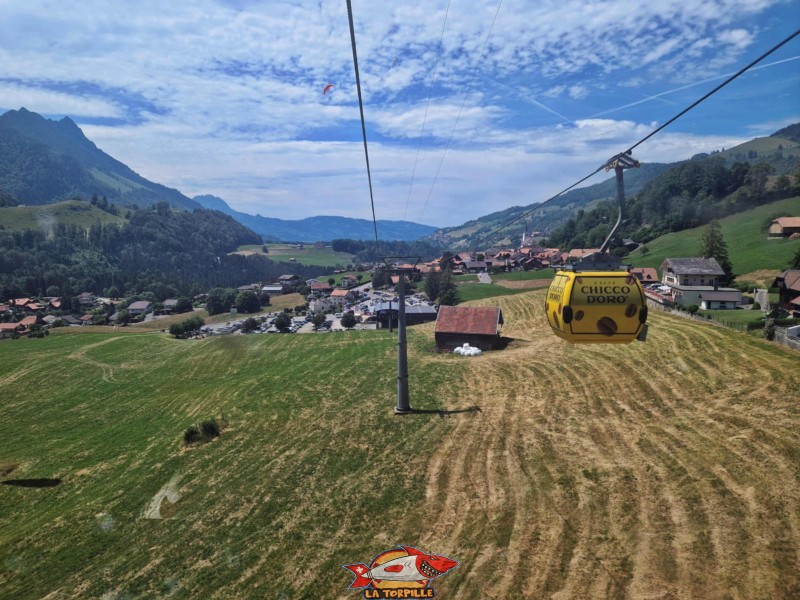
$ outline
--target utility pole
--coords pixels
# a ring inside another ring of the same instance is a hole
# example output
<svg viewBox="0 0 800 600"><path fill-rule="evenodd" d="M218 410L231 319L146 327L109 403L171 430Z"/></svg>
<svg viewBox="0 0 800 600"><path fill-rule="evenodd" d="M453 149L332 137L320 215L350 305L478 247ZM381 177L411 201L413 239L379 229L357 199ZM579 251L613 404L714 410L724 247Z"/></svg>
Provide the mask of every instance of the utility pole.
<svg viewBox="0 0 800 600"><path fill-rule="evenodd" d="M409 266L406 262L398 266L396 262L390 263L391 259L402 259L406 257L387 257L383 259L387 265L389 272L398 275L399 300L398 313L398 356L397 379L397 403L393 413L400 415L412 413L409 397L406 325L405 302L405 274L412 276L420 257L415 257L413 265Z"/></svg>

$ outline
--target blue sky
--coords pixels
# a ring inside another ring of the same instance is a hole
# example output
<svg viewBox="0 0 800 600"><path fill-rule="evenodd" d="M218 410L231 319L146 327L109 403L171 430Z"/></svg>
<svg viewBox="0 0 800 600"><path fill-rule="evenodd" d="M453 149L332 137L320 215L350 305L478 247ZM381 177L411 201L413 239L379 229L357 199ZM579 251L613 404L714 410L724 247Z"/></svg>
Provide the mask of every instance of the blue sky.
<svg viewBox="0 0 800 600"><path fill-rule="evenodd" d="M405 219L440 226L455 225L498 209L541 201L590 172L615 153L623 150L799 27L800 3L796 0L617 1L447 0L376 2L352 0L377 214L379 219ZM69 115L99 147L151 180L176 188L188 195L215 194L242 212L292 219L324 214L371 218L345 0L297 1L212 0L179 2L92 0L75 3L5 0L2 5L4 25L0 40L0 110L26 108L54 119ZM642 162L675 161L768 134L800 119L800 37L636 150ZM330 98L321 94L328 82L337 85Z"/></svg>

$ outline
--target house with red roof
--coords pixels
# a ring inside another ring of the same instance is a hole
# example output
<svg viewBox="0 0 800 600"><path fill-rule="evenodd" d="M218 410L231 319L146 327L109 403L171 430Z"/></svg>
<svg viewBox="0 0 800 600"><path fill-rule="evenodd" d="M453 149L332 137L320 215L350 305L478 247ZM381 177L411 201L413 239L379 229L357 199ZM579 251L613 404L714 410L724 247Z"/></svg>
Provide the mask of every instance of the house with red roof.
<svg viewBox="0 0 800 600"><path fill-rule="evenodd" d="M441 305L439 309L434 330L437 350L441 352L450 352L466 343L485 351L496 347L500 339L500 326L504 323L502 310L496 307L449 306Z"/></svg>

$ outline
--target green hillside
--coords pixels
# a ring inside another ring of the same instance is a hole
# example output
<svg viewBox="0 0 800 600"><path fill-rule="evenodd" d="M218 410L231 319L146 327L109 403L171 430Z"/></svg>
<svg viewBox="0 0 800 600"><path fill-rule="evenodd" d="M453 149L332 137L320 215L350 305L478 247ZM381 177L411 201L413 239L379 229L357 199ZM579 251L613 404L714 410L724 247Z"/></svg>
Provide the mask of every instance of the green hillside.
<svg viewBox="0 0 800 600"><path fill-rule="evenodd" d="M470 358L433 354L433 323L412 328L409 338L412 405L420 409L462 411L393 417L397 336L386 331L335 334L234 336L187 342L156 333L58 331L43 340L0 341L0 421L6 425L0 445L0 575L0 596L20 600L47 598L363 598L341 565L364 562L400 543L455 558L460 566L434 582L437 598L718 598L794 598L800 586L796 562L800 541L792 525L800 497L796 353L744 334L655 312L646 344L574 347L551 335L544 317L543 291L481 301L503 308L505 336L513 340L505 350ZM184 429L213 416L222 424L222 435L209 443L183 448ZM7 481L37 485L37 479L61 480L55 487L20 487Z"/></svg>
<svg viewBox="0 0 800 600"><path fill-rule="evenodd" d="M52 226L59 223L72 226L79 226L87 229L96 223L105 225L114 223L120 225L127 223L124 217L113 215L85 201L70 200L49 205L31 206L21 206L0 208L0 223L6 230L40 229L47 229Z"/></svg>
<svg viewBox="0 0 800 600"><path fill-rule="evenodd" d="M800 240L783 240L768 239L766 233L771 220L779 216L800 216L800 197L793 197L729 216L720 220L721 229L727 245L735 274L743 274L762 269L787 269L792 257L800 245ZM647 243L649 253L642 257L641 248L631 253L625 260L636 266L658 268L665 258L691 257L697 254L704 226L664 235Z"/></svg>

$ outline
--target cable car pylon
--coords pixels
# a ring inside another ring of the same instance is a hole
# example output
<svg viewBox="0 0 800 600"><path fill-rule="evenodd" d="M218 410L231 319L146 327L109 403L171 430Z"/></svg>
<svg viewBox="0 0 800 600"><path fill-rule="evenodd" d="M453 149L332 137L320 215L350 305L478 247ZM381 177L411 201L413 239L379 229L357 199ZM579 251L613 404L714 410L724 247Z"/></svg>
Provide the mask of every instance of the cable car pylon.
<svg viewBox="0 0 800 600"><path fill-rule="evenodd" d="M404 275L409 274L409 282L420 260L420 256L415 257L384 257L383 261L386 265L388 274L398 274L398 356L397 379L397 403L394 410L395 415L409 414L414 412L410 404L409 395L406 326L405 303L405 282ZM391 323L391 310L389 316ZM413 264L408 261L414 260Z"/></svg>
<svg viewBox="0 0 800 600"><path fill-rule="evenodd" d="M640 167L640 163L628 151L612 157L604 166L606 171L614 169L616 175L618 214L617 221L597 252L583 257L575 265L564 265L556 273L548 291L545 308L549 324L557 336L571 343L627 343L635 340L645 341L647 332L646 322L648 311L643 289L639 280L629 272L629 265L622 265L618 257L609 253L608 249L624 218L624 169Z"/></svg>

